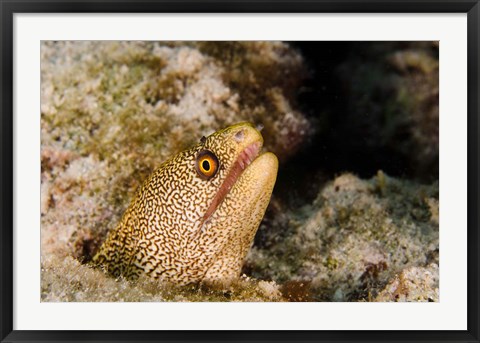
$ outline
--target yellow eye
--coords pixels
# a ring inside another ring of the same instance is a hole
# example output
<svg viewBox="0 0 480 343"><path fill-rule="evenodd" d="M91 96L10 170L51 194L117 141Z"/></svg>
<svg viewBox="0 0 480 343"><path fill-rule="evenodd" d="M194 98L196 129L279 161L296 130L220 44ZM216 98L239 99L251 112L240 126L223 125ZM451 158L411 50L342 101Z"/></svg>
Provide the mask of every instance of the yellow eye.
<svg viewBox="0 0 480 343"><path fill-rule="evenodd" d="M213 177L218 172L219 163L217 158L211 151L207 150L202 150L197 154L196 158L196 162L195 166L198 174L202 179L207 180Z"/></svg>

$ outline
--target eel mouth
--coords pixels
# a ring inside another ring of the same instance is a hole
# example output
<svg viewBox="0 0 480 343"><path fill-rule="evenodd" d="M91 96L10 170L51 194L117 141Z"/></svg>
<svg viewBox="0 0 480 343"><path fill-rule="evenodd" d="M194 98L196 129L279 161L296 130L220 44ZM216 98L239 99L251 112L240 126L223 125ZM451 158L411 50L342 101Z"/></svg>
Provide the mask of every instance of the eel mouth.
<svg viewBox="0 0 480 343"><path fill-rule="evenodd" d="M205 213L202 219L202 224L206 222L215 211L220 204L222 203L226 196L242 174L245 169L258 157L262 146L261 142L257 141L249 145L241 152L232 166L226 178L218 191L209 207Z"/></svg>

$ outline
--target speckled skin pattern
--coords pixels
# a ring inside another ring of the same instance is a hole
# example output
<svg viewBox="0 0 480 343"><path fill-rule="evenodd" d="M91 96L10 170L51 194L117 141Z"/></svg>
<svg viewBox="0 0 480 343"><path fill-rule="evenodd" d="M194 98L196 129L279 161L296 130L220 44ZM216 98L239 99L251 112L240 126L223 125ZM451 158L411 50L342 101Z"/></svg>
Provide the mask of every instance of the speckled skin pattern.
<svg viewBox="0 0 480 343"><path fill-rule="evenodd" d="M263 143L262 135L249 123L240 123L212 134L193 147L177 154L165 162L149 176L137 193L116 229L112 230L92 260L114 277L122 276L128 279L136 279L143 273L155 278L181 285L199 282L214 285L227 285L238 278L245 257L252 244L253 239L270 199L278 169L278 159L271 153L258 154ZM214 176L207 179L198 170L197 159L206 149L214 154L219 162L218 169Z"/></svg>

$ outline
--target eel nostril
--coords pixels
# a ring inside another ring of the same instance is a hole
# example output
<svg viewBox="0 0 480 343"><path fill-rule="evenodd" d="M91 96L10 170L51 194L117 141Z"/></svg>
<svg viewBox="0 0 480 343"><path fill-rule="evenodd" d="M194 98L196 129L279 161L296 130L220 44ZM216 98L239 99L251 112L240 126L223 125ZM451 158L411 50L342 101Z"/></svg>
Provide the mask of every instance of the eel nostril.
<svg viewBox="0 0 480 343"><path fill-rule="evenodd" d="M237 132L234 137L235 137L236 142L238 142L239 143L243 141L245 135L244 130L241 130Z"/></svg>

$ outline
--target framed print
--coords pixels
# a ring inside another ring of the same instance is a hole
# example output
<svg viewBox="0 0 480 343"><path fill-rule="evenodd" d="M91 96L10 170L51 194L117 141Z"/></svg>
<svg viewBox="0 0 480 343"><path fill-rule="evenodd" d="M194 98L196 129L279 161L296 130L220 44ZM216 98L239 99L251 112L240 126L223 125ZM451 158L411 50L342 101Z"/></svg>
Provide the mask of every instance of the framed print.
<svg viewBox="0 0 480 343"><path fill-rule="evenodd" d="M1 341L211 341L329 341L334 340L479 341L478 296L478 80L478 1L462 2L259 2L78 2L2 2L2 207Z"/></svg>

